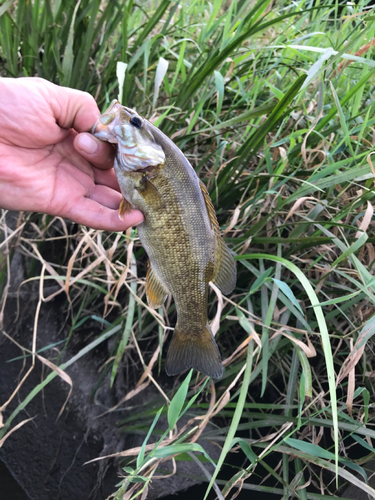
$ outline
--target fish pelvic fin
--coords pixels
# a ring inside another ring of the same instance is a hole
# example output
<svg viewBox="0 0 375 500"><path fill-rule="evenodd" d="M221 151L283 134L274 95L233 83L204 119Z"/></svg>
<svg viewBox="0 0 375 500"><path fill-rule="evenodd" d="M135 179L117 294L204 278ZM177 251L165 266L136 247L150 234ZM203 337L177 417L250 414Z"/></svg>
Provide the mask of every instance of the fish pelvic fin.
<svg viewBox="0 0 375 500"><path fill-rule="evenodd" d="M219 350L215 341L212 332L207 324L201 332L193 334L180 329L177 324L174 333L167 355L165 367L167 375L173 376L188 369L193 368L202 373L213 378L218 379L222 377L223 373L223 367Z"/></svg>
<svg viewBox="0 0 375 500"><path fill-rule="evenodd" d="M215 267L212 282L220 289L222 293L226 295L231 293L235 287L236 283L236 266L232 255L229 249L220 235L220 231L214 208L208 192L204 184L200 180L200 186L206 207L211 226L216 236Z"/></svg>
<svg viewBox="0 0 375 500"><path fill-rule="evenodd" d="M149 306L156 309L161 306L164 302L168 295L168 290L164 286L156 275L151 265L150 261L148 261L148 265L146 277L146 287L147 299Z"/></svg>

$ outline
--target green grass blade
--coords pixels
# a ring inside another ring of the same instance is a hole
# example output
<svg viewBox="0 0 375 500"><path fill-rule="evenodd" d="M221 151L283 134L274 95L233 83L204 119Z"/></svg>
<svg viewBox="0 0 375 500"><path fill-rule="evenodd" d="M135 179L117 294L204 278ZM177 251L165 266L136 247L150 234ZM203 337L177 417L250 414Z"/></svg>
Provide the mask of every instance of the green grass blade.
<svg viewBox="0 0 375 500"><path fill-rule="evenodd" d="M137 457L137 461L136 464L138 470L143 464L144 459L145 455L146 445L150 437L155 426L158 421L161 414L163 410L163 406L157 413L155 416L153 421L143 442L139 453Z"/></svg>
<svg viewBox="0 0 375 500"><path fill-rule="evenodd" d="M63 71L62 85L69 86L71 81L71 77L73 69L74 57L73 48L73 44L75 33L75 22L78 10L81 0L78 0L74 9L73 15L70 23L69 34L64 52L62 63L62 73Z"/></svg>
<svg viewBox="0 0 375 500"><path fill-rule="evenodd" d="M251 378L251 374L253 359L253 340L250 340L247 352L246 366L241 387L241 389L238 401L227 436L214 473L208 486L203 500L206 500L216 478L221 468L228 453L233 446L233 442L242 414Z"/></svg>
<svg viewBox="0 0 375 500"><path fill-rule="evenodd" d="M240 261L250 259L268 259L282 264L295 274L303 286L314 308L320 332L326 364L331 403L333 419L334 445L335 447L335 470L337 476L338 470L338 425L337 400L335 382L335 373L329 335L326 323L322 309L319 304L319 301L309 281L301 270L294 264L280 257L263 254L244 254L246 255L236 256L235 259Z"/></svg>
<svg viewBox="0 0 375 500"><path fill-rule="evenodd" d="M173 430L180 416L181 411L185 402L189 386L190 381L192 376L193 370L190 370L187 376L179 388L177 392L171 401L168 410L168 415L167 413L169 427L169 431Z"/></svg>

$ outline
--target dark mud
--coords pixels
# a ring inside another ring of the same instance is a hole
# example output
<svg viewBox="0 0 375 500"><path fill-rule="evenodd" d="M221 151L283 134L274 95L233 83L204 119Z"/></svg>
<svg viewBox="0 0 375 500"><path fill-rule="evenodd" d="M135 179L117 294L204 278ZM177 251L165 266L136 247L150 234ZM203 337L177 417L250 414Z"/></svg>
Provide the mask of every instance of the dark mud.
<svg viewBox="0 0 375 500"><path fill-rule="evenodd" d="M99 408L93 403L89 403L90 377L95 381L95 376L88 360L82 360L79 366L72 367L69 374L73 380L73 392L61 417L57 418L67 398L69 386L57 377L41 391L13 421L12 426L28 418L33 417L32 421L27 423L11 435L0 450L0 458L30 499L46 500L59 499L63 500L73 499L104 498L114 491L114 484L118 481L115 468L97 464L82 465L87 461L100 455L108 445L114 451L119 451L124 443L124 436L117 435L116 420L110 415L102 425L92 421L99 413ZM23 359L8 362L22 355L22 351L12 342L3 336L0 340L0 399L2 403L8 399L31 364L31 358L26 359L26 367ZM16 302L13 298L7 301L5 330L21 345L30 349L36 303L30 295L24 305L28 305L30 314L24 313L20 319L14 323L16 311ZM38 348L56 342L66 332L59 332L59 316L56 305L51 303L42 307L38 331ZM46 377L50 370L37 360L33 370L3 415L4 421L24 398ZM82 370L83 377L75 377L76 370ZM51 354L47 351L42 354L47 357ZM101 481L105 475L106 481Z"/></svg>

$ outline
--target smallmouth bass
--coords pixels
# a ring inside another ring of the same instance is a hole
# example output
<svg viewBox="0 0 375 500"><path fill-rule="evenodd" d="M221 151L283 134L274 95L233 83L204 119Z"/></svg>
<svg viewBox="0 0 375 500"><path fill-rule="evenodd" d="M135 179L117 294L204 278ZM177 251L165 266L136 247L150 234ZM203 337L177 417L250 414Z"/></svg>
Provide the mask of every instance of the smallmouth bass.
<svg viewBox="0 0 375 500"><path fill-rule="evenodd" d="M160 307L170 292L174 298L177 314L177 322L167 355L165 367L168 375L175 375L187 369L194 368L204 374L216 378L222 377L223 368L219 351L207 321L208 284L211 280L225 294L231 293L236 283L236 268L232 255L221 237L213 205L205 186L198 178L193 168L178 147L163 133L133 110L121 105L118 101L113 101L108 109L99 118L91 130L97 138L117 145L114 167L121 191L124 198L119 209L120 214L132 207L144 213L144 220L137 228L140 239L149 257L146 279L147 303L154 308Z"/></svg>

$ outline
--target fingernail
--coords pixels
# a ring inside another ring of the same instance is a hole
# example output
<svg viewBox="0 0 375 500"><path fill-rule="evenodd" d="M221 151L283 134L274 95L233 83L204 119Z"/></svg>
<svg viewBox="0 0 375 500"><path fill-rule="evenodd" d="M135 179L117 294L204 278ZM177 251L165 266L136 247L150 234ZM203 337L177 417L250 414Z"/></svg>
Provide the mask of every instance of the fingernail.
<svg viewBox="0 0 375 500"><path fill-rule="evenodd" d="M118 212L118 218L123 222L128 222L124 216ZM144 222L144 219L141 220L137 222L132 223L131 226L131 227L135 227L139 225L143 222Z"/></svg>
<svg viewBox="0 0 375 500"><path fill-rule="evenodd" d="M91 136L87 134L83 134L78 137L77 141L78 143L78 147L84 152L88 154L93 154L97 152L98 148L98 144L95 139Z"/></svg>

